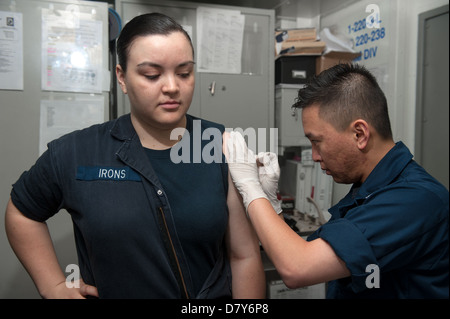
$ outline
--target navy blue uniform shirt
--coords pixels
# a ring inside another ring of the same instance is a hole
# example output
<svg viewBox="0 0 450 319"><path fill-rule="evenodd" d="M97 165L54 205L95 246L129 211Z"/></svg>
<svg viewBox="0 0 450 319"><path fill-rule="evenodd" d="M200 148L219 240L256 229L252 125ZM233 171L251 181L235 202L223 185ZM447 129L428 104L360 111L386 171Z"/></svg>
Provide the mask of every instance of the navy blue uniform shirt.
<svg viewBox="0 0 450 319"><path fill-rule="evenodd" d="M408 149L402 142L398 142L379 163L362 185L354 185L347 196L329 210L332 218L307 239L311 240L320 237L329 243L336 253L346 264L351 273L351 277L329 282L326 298L449 298L449 292L449 194L445 187L432 177L414 161ZM374 265L379 271L379 288L374 287Z"/></svg>
<svg viewBox="0 0 450 319"><path fill-rule="evenodd" d="M228 185L226 171L208 169L209 164L200 159L196 160L192 153L193 147L184 150L190 152L186 162L173 161L173 149L159 150L145 149L152 165L168 197L178 236L188 263L195 293L198 293L215 263L217 257L224 248L222 240L224 238L228 221L227 206L226 202ZM200 132L199 125L200 121L189 116L186 127L190 135L191 147L194 143L194 130ZM215 147L220 156L219 160L225 162L222 152L221 134L216 138L219 142ZM182 158L182 148L176 152L176 157ZM210 185L221 181L222 185Z"/></svg>
<svg viewBox="0 0 450 319"><path fill-rule="evenodd" d="M203 212L217 219L208 226L207 231L217 233L214 241L203 245L202 249L212 256L203 282L194 284L189 263L182 243L177 232L177 227L167 192L161 183L133 127L129 114L109 122L71 133L49 143L48 149L29 171L25 172L13 186L11 197L14 204L26 216L37 221L44 221L62 209L66 209L72 218L81 275L86 283L96 286L101 298L181 298L187 294L190 298L218 298L231 296L231 272L225 249L217 249L223 242L223 236L228 214L226 202L228 168L225 162L203 164L203 174L211 177L207 187L201 186L202 197L191 198L191 205L199 206L209 201ZM201 120L201 133L211 127L224 132L224 126ZM205 180L190 180L192 189ZM197 217L190 220L201 227L202 219ZM181 270L181 274L173 269ZM165 235L167 230L170 238ZM207 140L201 145L207 145Z"/></svg>

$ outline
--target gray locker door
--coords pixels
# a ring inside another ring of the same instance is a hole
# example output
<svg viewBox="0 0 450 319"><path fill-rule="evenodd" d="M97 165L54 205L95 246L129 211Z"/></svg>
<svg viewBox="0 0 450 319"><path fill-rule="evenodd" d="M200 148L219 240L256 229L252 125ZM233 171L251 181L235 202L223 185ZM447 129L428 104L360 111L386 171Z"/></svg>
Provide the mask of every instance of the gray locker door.
<svg viewBox="0 0 450 319"><path fill-rule="evenodd" d="M245 16L245 26L242 57L242 74L196 73L196 87L193 101L189 113L196 116L223 124L228 128L267 128L274 127L274 56L272 31L274 27L274 10L267 10L239 7L221 6L188 2L125 0L116 0L116 7L124 24L132 18L137 15L149 12L160 12L171 16L181 24L192 26L192 39L196 48L197 33L196 24L196 10L200 5L222 9L240 10ZM118 94L119 98L119 115L129 112L128 100L119 90ZM214 96L209 87L215 82Z"/></svg>
<svg viewBox="0 0 450 319"><path fill-rule="evenodd" d="M267 128L274 127L274 87L270 85L274 77L270 75L269 67L274 64L273 57L269 57L270 45L270 16L248 13L241 9L245 15L245 27L243 45L242 74L234 74L202 73L199 90L201 95L201 113L204 118L220 122L229 128ZM209 88L215 82L215 91L213 96Z"/></svg>
<svg viewBox="0 0 450 319"><path fill-rule="evenodd" d="M416 135L415 156L417 161L433 176L449 189L449 93L448 88L449 82L449 5L419 15L419 31L418 78L418 86L416 122Z"/></svg>

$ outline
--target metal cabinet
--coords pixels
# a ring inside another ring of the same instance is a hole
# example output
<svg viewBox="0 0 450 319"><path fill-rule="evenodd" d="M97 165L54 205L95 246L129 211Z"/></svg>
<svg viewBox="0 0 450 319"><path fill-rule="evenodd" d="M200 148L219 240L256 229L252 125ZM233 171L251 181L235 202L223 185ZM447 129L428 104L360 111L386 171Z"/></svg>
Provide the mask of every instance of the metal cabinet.
<svg viewBox="0 0 450 319"><path fill-rule="evenodd" d="M270 10L196 3L192 2L125 0L116 0L116 9L121 17L123 25L135 16L150 12L161 12L172 17L183 26L187 25L191 28L194 48L196 48L197 40L201 33L196 24L197 19L196 14L198 7L205 7L238 10L245 15L245 22L240 74L235 74L196 72L196 86L193 99L189 113L196 116L223 124L228 128L270 128L274 126L274 45L273 41L274 19L274 11ZM129 112L129 101L118 88L118 115Z"/></svg>

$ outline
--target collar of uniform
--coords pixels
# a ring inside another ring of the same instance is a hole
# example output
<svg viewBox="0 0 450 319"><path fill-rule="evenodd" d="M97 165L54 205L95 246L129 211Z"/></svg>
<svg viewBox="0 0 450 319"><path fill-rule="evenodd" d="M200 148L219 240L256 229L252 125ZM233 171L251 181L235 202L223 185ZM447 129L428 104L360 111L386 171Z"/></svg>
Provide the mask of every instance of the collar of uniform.
<svg viewBox="0 0 450 319"><path fill-rule="evenodd" d="M112 136L120 140L131 140L136 134L136 132L132 124L130 115L129 113L122 116L115 120L115 122L110 132Z"/></svg>
<svg viewBox="0 0 450 319"><path fill-rule="evenodd" d="M330 213L337 218L345 216L348 210L352 208L360 205L373 194L377 190L386 186L395 180L412 158L412 155L407 147L402 142L398 142L385 156L374 169L363 184L353 184L348 194L336 205L329 209Z"/></svg>
<svg viewBox="0 0 450 319"><path fill-rule="evenodd" d="M145 153L144 149L141 144L138 136L132 124L130 114L126 114L116 119L110 132L111 136L121 141L120 146L117 151L116 154L121 161L144 177L159 189L163 189L159 181L157 176L149 162L148 156Z"/></svg>
<svg viewBox="0 0 450 319"><path fill-rule="evenodd" d="M360 187L354 200L364 200L370 197L372 193L379 189L388 185L394 181L398 177L405 167L411 160L413 156L405 145L401 142L397 142L395 146L385 155L372 171L364 183Z"/></svg>

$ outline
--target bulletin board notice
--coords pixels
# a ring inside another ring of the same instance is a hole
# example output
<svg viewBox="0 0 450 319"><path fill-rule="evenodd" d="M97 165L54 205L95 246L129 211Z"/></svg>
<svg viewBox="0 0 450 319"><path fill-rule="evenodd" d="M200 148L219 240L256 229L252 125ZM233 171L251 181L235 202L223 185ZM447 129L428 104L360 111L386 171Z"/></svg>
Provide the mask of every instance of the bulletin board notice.
<svg viewBox="0 0 450 319"><path fill-rule="evenodd" d="M47 9L42 9L42 65L41 74L42 90L93 93L102 93L102 39L103 35L102 28L102 21L93 19L90 14L79 12L79 10L59 10L57 15L53 10Z"/></svg>
<svg viewBox="0 0 450 319"><path fill-rule="evenodd" d="M14 12L0 11L0 89L9 90L23 90L24 85L23 76L23 26L22 13Z"/></svg>
<svg viewBox="0 0 450 319"><path fill-rule="evenodd" d="M199 34L197 40L198 63L197 68L197 72L226 73L237 74L241 73L241 65L245 20L245 16L240 11L234 10L217 9L206 7L197 7L197 29Z"/></svg>
<svg viewBox="0 0 450 319"><path fill-rule="evenodd" d="M73 131L81 129L104 122L104 96L84 96L86 97L76 99L54 100L40 100L40 118L39 141L39 154L41 155L47 148L47 144L51 141Z"/></svg>

